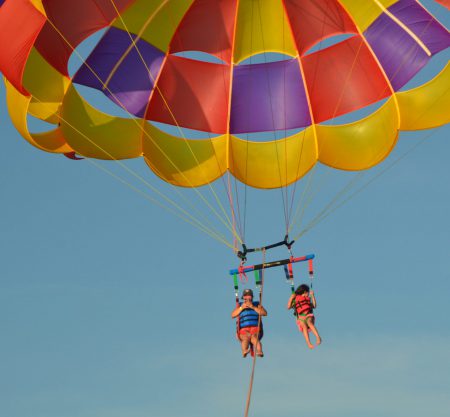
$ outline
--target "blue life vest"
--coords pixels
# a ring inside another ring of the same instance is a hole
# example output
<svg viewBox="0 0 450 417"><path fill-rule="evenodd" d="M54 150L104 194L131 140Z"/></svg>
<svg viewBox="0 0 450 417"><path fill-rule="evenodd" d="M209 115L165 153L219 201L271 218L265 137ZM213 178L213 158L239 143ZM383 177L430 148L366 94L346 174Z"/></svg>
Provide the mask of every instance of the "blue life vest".
<svg viewBox="0 0 450 417"><path fill-rule="evenodd" d="M258 320L259 316L257 312L252 309L247 308L243 310L242 310L239 315L239 328L253 327L257 327L258 325ZM254 302L253 304L256 308L259 304L259 302ZM239 304L242 305L242 303Z"/></svg>

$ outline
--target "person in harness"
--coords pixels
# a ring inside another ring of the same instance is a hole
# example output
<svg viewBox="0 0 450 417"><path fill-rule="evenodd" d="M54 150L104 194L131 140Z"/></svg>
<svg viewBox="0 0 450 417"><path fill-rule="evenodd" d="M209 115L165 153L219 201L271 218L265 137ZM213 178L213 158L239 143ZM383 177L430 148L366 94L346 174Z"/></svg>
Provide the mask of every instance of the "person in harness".
<svg viewBox="0 0 450 417"><path fill-rule="evenodd" d="M290 297L287 306L288 309L294 309L294 313L297 318L297 325L304 337L309 348L312 349L314 348L310 340L308 331L312 331L316 338L316 345L321 344L321 338L314 324L315 320L313 312L317 305L314 293L307 284L301 284Z"/></svg>
<svg viewBox="0 0 450 417"><path fill-rule="evenodd" d="M260 340L262 336L262 321L258 327L259 316L267 316L267 312L259 302L253 300L253 291L250 289L245 289L242 296L243 302L240 302L238 307L233 310L231 314L231 318L237 318L237 334L240 341L241 342L242 354L244 358L250 353L252 345L255 349L257 356L264 357Z"/></svg>

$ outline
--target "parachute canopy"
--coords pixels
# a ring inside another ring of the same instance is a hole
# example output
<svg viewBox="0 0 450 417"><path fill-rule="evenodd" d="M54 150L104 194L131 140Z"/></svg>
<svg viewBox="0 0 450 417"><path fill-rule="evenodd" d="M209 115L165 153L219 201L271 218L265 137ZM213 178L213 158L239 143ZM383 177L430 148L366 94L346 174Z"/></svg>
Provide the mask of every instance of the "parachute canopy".
<svg viewBox="0 0 450 417"><path fill-rule="evenodd" d="M450 117L450 69L449 65L429 83L408 91L400 91L435 55L450 45L450 33L420 4L413 0L132 0L6 0L0 3L0 70L6 78L8 107L14 124L23 137L39 149L56 153L76 153L85 157L116 160L143 156L151 169L164 180L178 186L194 187L210 183L228 171L245 184L260 188L282 187L299 179L317 162L343 170L360 170L369 168L383 160L395 145L399 131L431 128L447 123ZM87 86L100 91L133 117L116 117L101 112L80 95L76 85ZM73 76L69 75L68 62L81 42L103 29L102 38ZM331 126L327 121L381 101L383 105L371 115L349 124ZM46 133L29 133L27 114L55 125ZM284 138L264 142L251 140L256 132L284 132ZM186 139L182 127L203 132L202 139ZM158 122L179 128L180 135L161 128L150 122ZM320 47L328 38L337 40L328 47ZM276 61L267 58L272 53L281 54Z"/></svg>

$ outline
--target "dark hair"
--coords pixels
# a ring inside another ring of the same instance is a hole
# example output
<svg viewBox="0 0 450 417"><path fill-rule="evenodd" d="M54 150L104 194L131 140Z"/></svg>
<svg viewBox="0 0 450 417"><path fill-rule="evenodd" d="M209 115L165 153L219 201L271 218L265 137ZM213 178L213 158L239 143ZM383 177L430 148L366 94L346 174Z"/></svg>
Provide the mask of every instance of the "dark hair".
<svg viewBox="0 0 450 417"><path fill-rule="evenodd" d="M301 284L300 287L299 285L295 291L295 294L300 295L306 292L309 292L310 289L308 285L306 284Z"/></svg>

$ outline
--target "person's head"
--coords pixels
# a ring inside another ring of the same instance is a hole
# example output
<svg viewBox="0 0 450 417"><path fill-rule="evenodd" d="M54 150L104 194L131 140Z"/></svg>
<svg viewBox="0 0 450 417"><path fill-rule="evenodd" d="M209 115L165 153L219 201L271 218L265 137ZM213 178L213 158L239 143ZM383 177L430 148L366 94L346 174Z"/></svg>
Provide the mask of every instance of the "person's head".
<svg viewBox="0 0 450 417"><path fill-rule="evenodd" d="M242 298L245 301L252 301L253 297L253 291L250 289L246 289L243 291Z"/></svg>
<svg viewBox="0 0 450 417"><path fill-rule="evenodd" d="M309 287L307 284L300 284L295 291L295 294L298 295L302 295L306 293L309 293L310 288Z"/></svg>

